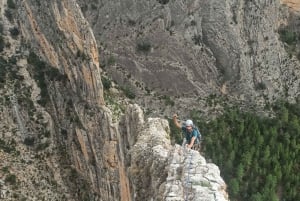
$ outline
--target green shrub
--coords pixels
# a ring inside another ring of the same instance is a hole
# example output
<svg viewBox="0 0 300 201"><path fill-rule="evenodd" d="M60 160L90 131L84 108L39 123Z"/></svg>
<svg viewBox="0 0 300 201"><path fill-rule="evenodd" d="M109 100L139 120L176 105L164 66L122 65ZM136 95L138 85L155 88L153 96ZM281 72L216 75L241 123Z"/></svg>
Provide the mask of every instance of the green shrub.
<svg viewBox="0 0 300 201"><path fill-rule="evenodd" d="M191 22L191 26L196 26L197 24L195 20L192 20Z"/></svg>
<svg viewBox="0 0 300 201"><path fill-rule="evenodd" d="M193 41L195 45L200 45L201 43L201 36L199 35L194 35L192 38Z"/></svg>
<svg viewBox="0 0 300 201"><path fill-rule="evenodd" d="M82 6L81 5L81 10L84 14L88 9L88 6L86 4Z"/></svg>
<svg viewBox="0 0 300 201"><path fill-rule="evenodd" d="M13 22L13 15L11 10L7 9L5 11L5 15L10 22Z"/></svg>
<svg viewBox="0 0 300 201"><path fill-rule="evenodd" d="M147 53L151 50L151 45L149 41L141 40L143 41L139 41L138 40L137 45L136 47L137 51Z"/></svg>
<svg viewBox="0 0 300 201"><path fill-rule="evenodd" d="M131 19L128 20L128 25L131 26L135 26L136 25L136 21Z"/></svg>
<svg viewBox="0 0 300 201"><path fill-rule="evenodd" d="M92 10L97 10L97 6L94 4L92 4L91 7Z"/></svg>
<svg viewBox="0 0 300 201"><path fill-rule="evenodd" d="M297 55L297 59L300 60L300 51ZM1 53L1 48L0 51Z"/></svg>
<svg viewBox="0 0 300 201"><path fill-rule="evenodd" d="M4 173L8 173L9 171L9 167L7 166L3 167L1 169Z"/></svg>
<svg viewBox="0 0 300 201"><path fill-rule="evenodd" d="M126 86L121 88L123 91L126 97L128 97L130 99L134 99L136 95L135 94L131 89L130 87Z"/></svg>
<svg viewBox="0 0 300 201"><path fill-rule="evenodd" d="M151 91L146 85L145 90L147 93L147 95L150 95Z"/></svg>
<svg viewBox="0 0 300 201"><path fill-rule="evenodd" d="M15 56L11 56L8 61L10 64L15 64L16 66L17 62L17 58Z"/></svg>
<svg viewBox="0 0 300 201"><path fill-rule="evenodd" d="M256 84L256 89L259 90L265 90L267 88L265 83L263 82L258 82L260 83Z"/></svg>
<svg viewBox="0 0 300 201"><path fill-rule="evenodd" d="M107 63L109 66L115 64L116 61L113 55L110 55L107 61Z"/></svg>
<svg viewBox="0 0 300 201"><path fill-rule="evenodd" d="M41 98L38 102L40 105L45 106L49 101L50 100L48 92L47 84L47 80L60 81L65 81L67 80L67 76L63 74L56 68L52 67L45 62L40 60L40 59L34 52L30 52L30 53L27 59L28 63L32 65L33 69L32 70L33 76L41 90Z"/></svg>
<svg viewBox="0 0 300 201"><path fill-rule="evenodd" d="M8 65L6 60L4 58L0 57L0 83L5 81L5 77L7 70L7 65Z"/></svg>
<svg viewBox="0 0 300 201"><path fill-rule="evenodd" d="M10 185L15 185L17 180L15 175L14 174L10 174L6 176L5 181L7 183L12 184Z"/></svg>
<svg viewBox="0 0 300 201"><path fill-rule="evenodd" d="M157 1L161 4L168 4L169 2L169 0L159 0Z"/></svg>
<svg viewBox="0 0 300 201"><path fill-rule="evenodd" d="M88 56L83 52L79 50L78 50L76 54L76 55L77 58L81 58L82 62L83 61L88 59Z"/></svg>
<svg viewBox="0 0 300 201"><path fill-rule="evenodd" d="M17 37L19 34L20 33L18 28L16 27L12 27L14 28L9 29L10 33L13 38Z"/></svg>
<svg viewBox="0 0 300 201"><path fill-rule="evenodd" d="M44 142L46 143L41 143L37 145L36 150L36 151L40 151L44 150L51 145L50 144L49 142Z"/></svg>
<svg viewBox="0 0 300 201"><path fill-rule="evenodd" d="M110 89L112 85L111 81L107 78L102 76L101 78L103 86L105 90L109 90Z"/></svg>
<svg viewBox="0 0 300 201"><path fill-rule="evenodd" d="M49 138L51 136L51 132L47 130L45 131L43 132L45 133L43 133L46 138Z"/></svg>
<svg viewBox="0 0 300 201"><path fill-rule="evenodd" d="M3 25L4 24L0 23L0 35L4 34L3 33Z"/></svg>
<svg viewBox="0 0 300 201"><path fill-rule="evenodd" d="M168 105L173 106L175 105L175 102L168 96L164 95L163 98L165 100L165 104L168 106Z"/></svg>
<svg viewBox="0 0 300 201"><path fill-rule="evenodd" d="M294 32L289 30L283 29L279 31L280 37L281 40L286 43L290 45L296 42L297 38L297 34Z"/></svg>
<svg viewBox="0 0 300 201"><path fill-rule="evenodd" d="M13 0L7 0L7 4L8 8L13 9L17 8L16 7L16 5Z"/></svg>
<svg viewBox="0 0 300 201"><path fill-rule="evenodd" d="M48 67L45 72L45 73L49 78L50 80L59 81L65 81L67 80L67 76L63 74L59 71L60 70L54 67L48 66L46 67Z"/></svg>
<svg viewBox="0 0 300 201"><path fill-rule="evenodd" d="M0 149L7 153L11 153L15 151L16 151L15 146L15 144L11 143L6 143L4 140L0 139Z"/></svg>
<svg viewBox="0 0 300 201"><path fill-rule="evenodd" d="M45 62L41 61L37 55L33 52L31 51L29 54L28 58L27 59L28 63L31 64L40 69L43 69L45 64Z"/></svg>
<svg viewBox="0 0 300 201"><path fill-rule="evenodd" d="M24 144L28 146L33 146L35 141L36 140L32 137L26 137L24 140Z"/></svg>

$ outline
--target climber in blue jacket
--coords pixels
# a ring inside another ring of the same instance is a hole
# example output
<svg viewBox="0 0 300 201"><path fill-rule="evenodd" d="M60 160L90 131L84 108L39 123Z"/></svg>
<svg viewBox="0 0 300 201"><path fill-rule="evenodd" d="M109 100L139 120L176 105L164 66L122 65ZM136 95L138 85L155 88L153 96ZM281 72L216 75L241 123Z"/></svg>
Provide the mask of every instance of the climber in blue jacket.
<svg viewBox="0 0 300 201"><path fill-rule="evenodd" d="M189 119L185 121L185 123L181 125L178 121L177 118L178 117L177 114L174 114L173 117L174 124L179 128L181 129L185 137L186 141L186 145L188 148L192 148L196 142L199 135L200 137L200 134L198 130L194 125L192 120Z"/></svg>

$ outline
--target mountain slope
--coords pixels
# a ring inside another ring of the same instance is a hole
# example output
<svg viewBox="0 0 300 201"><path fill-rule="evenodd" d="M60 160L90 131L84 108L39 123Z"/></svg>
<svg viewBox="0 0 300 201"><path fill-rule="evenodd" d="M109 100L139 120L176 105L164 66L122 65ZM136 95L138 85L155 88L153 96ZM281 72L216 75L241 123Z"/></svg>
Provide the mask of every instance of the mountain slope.
<svg viewBox="0 0 300 201"><path fill-rule="evenodd" d="M291 1L236 1L200 0L178 1L136 1L128 0L120 2L112 0L113 1L78 1L84 14L93 28L97 42L101 50L103 68L114 81L131 89L139 97L135 100L146 108L158 109L169 115L172 109L166 102L166 96L170 98L178 109L183 113L189 106L189 110L195 109L205 111L205 99L211 95L225 96L231 100L260 107L281 98L286 98L292 101L299 95L299 62L296 57L286 52L285 44L280 39L279 30L290 23L290 16L299 15L294 12L290 12L286 4L298 6Z"/></svg>

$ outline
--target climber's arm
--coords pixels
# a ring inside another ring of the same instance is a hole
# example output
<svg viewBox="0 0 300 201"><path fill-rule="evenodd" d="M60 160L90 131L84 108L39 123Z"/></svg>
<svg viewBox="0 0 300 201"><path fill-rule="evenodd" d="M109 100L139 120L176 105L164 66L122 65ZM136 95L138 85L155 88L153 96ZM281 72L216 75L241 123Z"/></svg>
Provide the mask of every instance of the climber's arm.
<svg viewBox="0 0 300 201"><path fill-rule="evenodd" d="M174 114L173 117L173 121L174 123L177 128L181 128L181 126L177 119L177 114Z"/></svg>

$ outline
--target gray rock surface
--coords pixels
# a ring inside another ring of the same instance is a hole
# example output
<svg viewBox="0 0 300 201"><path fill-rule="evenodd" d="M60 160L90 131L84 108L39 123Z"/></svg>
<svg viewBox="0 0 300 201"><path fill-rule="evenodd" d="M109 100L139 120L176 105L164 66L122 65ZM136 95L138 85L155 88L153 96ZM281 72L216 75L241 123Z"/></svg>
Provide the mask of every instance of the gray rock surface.
<svg viewBox="0 0 300 201"><path fill-rule="evenodd" d="M167 182L166 185L165 200L195 200L200 201L209 200L222 201L229 200L226 190L226 185L222 178L219 176L220 174L219 168L215 165L211 163L207 163L205 159L196 151L188 149L184 149L180 146L176 145L172 151L168 172Z"/></svg>
<svg viewBox="0 0 300 201"><path fill-rule="evenodd" d="M178 201L189 200L200 201L209 200L222 201L229 200L226 190L226 184L220 176L220 172L218 167L211 163L207 163L205 159L201 156L199 152L178 145L172 146L170 141L168 121L157 118L148 118L138 135L136 143L129 151L131 162L129 168L129 175L134 189L136 189L135 193L134 200L155 200ZM135 109L135 111L139 111L140 109ZM132 107L136 108L137 106Z"/></svg>
<svg viewBox="0 0 300 201"><path fill-rule="evenodd" d="M196 109L206 111L205 98L212 94L224 95L229 99L248 105L254 105L259 107L283 97L293 102L299 93L299 62L296 57L287 52L278 32L279 28L288 24L291 13L285 5L289 5L296 8L298 4L290 1L274 1L246 0L240 1L232 0L228 1L210 0L183 0L165 1L165 5L157 1L142 1L125 0L120 2L115 0L97 1L78 1L87 19L91 25L101 52L101 61L103 68L113 80L123 86L127 86L139 97L135 100L142 106L154 110L160 109L164 114L171 115L172 109L165 100L163 95L170 96L177 109L184 112L189 104L189 110ZM145 94L152 94L152 96L145 96ZM297 12L292 14L298 16Z"/></svg>

